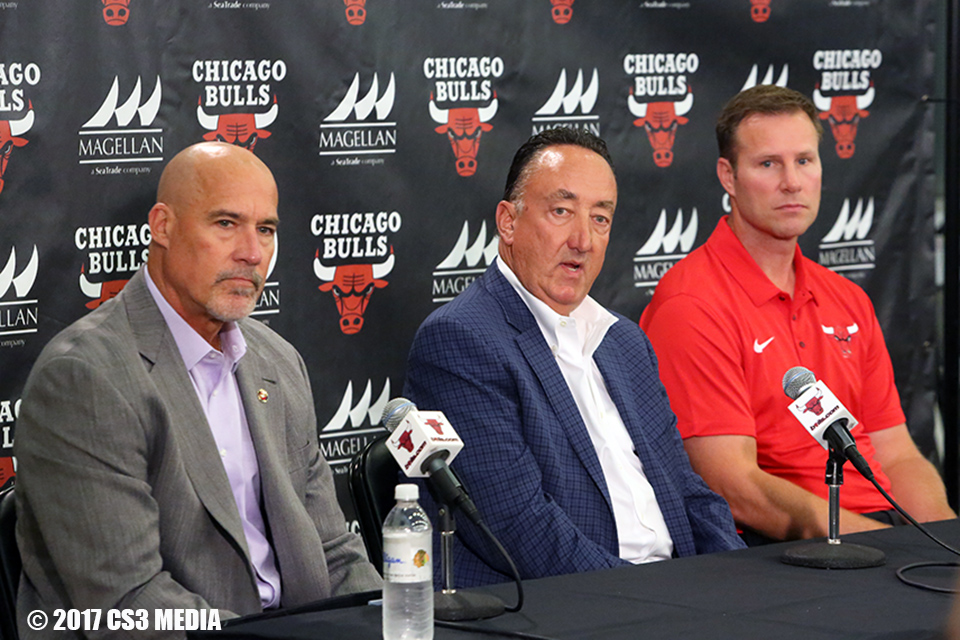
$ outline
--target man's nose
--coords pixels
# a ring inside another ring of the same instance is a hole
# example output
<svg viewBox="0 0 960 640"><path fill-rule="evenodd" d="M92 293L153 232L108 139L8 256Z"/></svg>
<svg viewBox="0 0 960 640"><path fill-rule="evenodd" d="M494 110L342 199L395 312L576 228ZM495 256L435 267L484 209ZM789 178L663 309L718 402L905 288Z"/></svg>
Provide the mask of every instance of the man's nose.
<svg viewBox="0 0 960 640"><path fill-rule="evenodd" d="M264 258L264 248L263 237L259 230L255 228L250 230L245 229L242 233L238 234L237 242L234 253L234 258L239 261L245 262L252 265L258 265Z"/></svg>

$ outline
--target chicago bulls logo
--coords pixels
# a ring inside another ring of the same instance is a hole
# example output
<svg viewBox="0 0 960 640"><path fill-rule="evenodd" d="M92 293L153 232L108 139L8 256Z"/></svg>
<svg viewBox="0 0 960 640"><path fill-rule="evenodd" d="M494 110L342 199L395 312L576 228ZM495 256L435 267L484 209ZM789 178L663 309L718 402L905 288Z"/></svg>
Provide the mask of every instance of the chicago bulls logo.
<svg viewBox="0 0 960 640"><path fill-rule="evenodd" d="M425 424L431 427L435 430L438 435L443 435L443 431L442 429L443 423L435 419L431 418L424 421Z"/></svg>
<svg viewBox="0 0 960 640"><path fill-rule="evenodd" d="M842 159L849 159L855 154L855 141L860 120L869 116L867 109L873 102L876 93L872 83L866 92L858 95L837 95L830 97L823 97L818 84L813 94L813 101L820 113L820 119L828 121L836 142L835 147L837 155Z"/></svg>
<svg viewBox="0 0 960 640"><path fill-rule="evenodd" d="M442 109L436 106L432 92L429 104L430 114L434 121L441 125L434 130L440 134L447 134L456 160L456 169L459 176L466 177L473 176L477 169L477 157L480 139L483 132L489 132L493 127L489 122L496 114L498 107L498 100L495 93L492 101L488 106L480 108L462 108Z"/></svg>
<svg viewBox="0 0 960 640"><path fill-rule="evenodd" d="M853 335L859 331L859 326L855 323L845 327L829 327L821 324L822 329L825 334L834 338L840 346L843 356L847 359L852 353L851 346Z"/></svg>
<svg viewBox="0 0 960 640"><path fill-rule="evenodd" d="M750 0L751 6L751 17L754 22L761 23L766 22L770 16L770 8L771 0Z"/></svg>
<svg viewBox="0 0 960 640"><path fill-rule="evenodd" d="M96 283L90 282L85 275L83 267L81 267L81 273L79 279L79 285L82 292L92 300L84 305L89 309L95 309L108 300L116 296L123 288L129 279L122 279Z"/></svg>
<svg viewBox="0 0 960 640"><path fill-rule="evenodd" d="M552 17L555 23L563 25L569 23L572 17L572 6L575 0L549 0L553 6L551 12Z"/></svg>
<svg viewBox="0 0 960 640"><path fill-rule="evenodd" d="M19 136L25 134L32 128L35 116L31 101L30 100L27 114L22 118L18 120L0 121L0 192L2 192L4 183L3 176L6 170L12 151L14 147L22 147L28 144L28 140Z"/></svg>
<svg viewBox="0 0 960 640"><path fill-rule="evenodd" d="M687 124L689 119L684 116L692 109L694 97L690 88L682 100L675 102L667 101L644 103L638 102L634 96L632 88L628 100L629 111L638 118L633 122L634 126L644 127L653 150L653 158L656 166L664 168L671 165L673 158L673 147L678 126Z"/></svg>
<svg viewBox="0 0 960 640"><path fill-rule="evenodd" d="M358 26L364 23L366 16L366 11L365 6L366 0L344 0L346 17L349 24Z"/></svg>
<svg viewBox="0 0 960 640"><path fill-rule="evenodd" d="M0 490L6 489L8 485L12 485L15 474L14 463L14 459L11 457L0 458Z"/></svg>
<svg viewBox="0 0 960 640"><path fill-rule="evenodd" d="M394 255L391 247L390 255L384 262L377 264L341 265L332 267L321 264L318 249L314 262L314 272L317 278L323 282L318 288L323 292L332 292L340 317L340 327L342 332L349 335L357 333L362 329L364 321L363 316L374 289L387 287L388 282L382 279L390 273L394 265Z"/></svg>
<svg viewBox="0 0 960 640"><path fill-rule="evenodd" d="M126 24L129 18L129 6L130 0L102 0L102 4L104 5L102 13L104 21L109 25L114 26L121 26Z"/></svg>
<svg viewBox="0 0 960 640"><path fill-rule="evenodd" d="M411 435L413 430L409 429L401 434L398 440L397 445L397 449L405 449L409 452L413 453L413 444Z"/></svg>
<svg viewBox="0 0 960 640"><path fill-rule="evenodd" d="M822 391L818 390L816 396L808 400L803 406L803 413L812 412L815 416L819 416L823 413L822 400L823 395Z"/></svg>
<svg viewBox="0 0 960 640"><path fill-rule="evenodd" d="M207 141L220 141L243 147L254 153L256 144L259 139L267 138L272 134L264 129L273 124L277 116L278 110L276 95L273 104L267 112L260 114L245 113L237 114L226 114L215 116L207 114L202 105L202 99L198 100L197 119L201 126L211 132L203 135L203 139Z"/></svg>

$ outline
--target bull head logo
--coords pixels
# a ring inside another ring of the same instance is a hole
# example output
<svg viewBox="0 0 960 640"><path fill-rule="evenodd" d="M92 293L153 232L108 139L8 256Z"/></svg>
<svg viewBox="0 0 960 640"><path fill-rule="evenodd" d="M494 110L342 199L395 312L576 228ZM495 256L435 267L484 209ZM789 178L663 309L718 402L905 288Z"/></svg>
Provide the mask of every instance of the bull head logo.
<svg viewBox="0 0 960 640"><path fill-rule="evenodd" d="M101 0L104 7L102 13L104 19L107 24L113 26L121 26L127 23L129 16L129 6L130 0Z"/></svg>
<svg viewBox="0 0 960 640"><path fill-rule="evenodd" d="M431 418L423 422L435 430L438 435L443 435L442 427L443 423L435 419Z"/></svg>
<svg viewBox="0 0 960 640"><path fill-rule="evenodd" d="M431 92L429 106L430 114L434 121L440 124L435 130L439 134L447 133L456 161L456 169L459 176L466 177L472 176L477 171L477 156L482 132L489 132L493 127L489 122L496 114L498 107L498 100L495 93L492 101L488 106L481 108L464 108L442 109L436 106Z"/></svg>
<svg viewBox="0 0 960 640"><path fill-rule="evenodd" d="M820 416L823 412L822 401L823 393L818 388L817 395L814 397L809 399L803 406L803 413L812 412L816 416Z"/></svg>
<svg viewBox="0 0 960 640"><path fill-rule="evenodd" d="M10 156L14 147L22 147L28 144L28 140L19 136L25 134L32 128L35 116L31 100L29 104L27 114L19 120L0 121L0 192L2 192L4 183L3 176L6 170Z"/></svg>
<svg viewBox="0 0 960 640"><path fill-rule="evenodd" d="M551 13L554 22L558 24L566 24L572 19L572 6L575 0L550 0L553 6Z"/></svg>
<svg viewBox="0 0 960 640"><path fill-rule="evenodd" d="M0 458L0 490L8 488L6 487L12 484L15 473L14 458L10 457Z"/></svg>
<svg viewBox="0 0 960 640"><path fill-rule="evenodd" d="M859 331L859 326L855 323L845 327L829 327L822 325L822 329L825 334L834 338L838 343L844 357L849 357L852 353L850 347L853 335Z"/></svg>
<svg viewBox="0 0 960 640"><path fill-rule="evenodd" d="M855 154L855 140L860 119L868 117L870 113L866 110L872 103L876 94L872 82L867 91L859 95L845 95L825 97L821 93L818 84L813 94L813 101L820 113L820 119L828 121L836 143L835 147L837 155L842 159L848 159Z"/></svg>
<svg viewBox="0 0 960 640"><path fill-rule="evenodd" d="M684 117L692 107L694 99L692 92L688 87L688 92L683 100L675 102L668 101L645 103L638 102L634 96L632 89L628 99L628 105L630 112L638 118L633 122L634 126L644 127L653 150L653 158L656 166L664 168L671 165L673 158L673 147L678 126L688 124L688 118Z"/></svg>
<svg viewBox="0 0 960 640"><path fill-rule="evenodd" d="M349 24L354 25L361 25L364 23L366 16L365 4L366 0L344 0L346 17Z"/></svg>
<svg viewBox="0 0 960 640"><path fill-rule="evenodd" d="M260 114L226 114L215 116L206 113L202 105L202 99L198 100L197 119L201 126L211 132L203 135L204 140L225 142L246 148L254 153L256 144L259 139L270 137L271 133L265 129L275 121L278 111L276 96L274 96L273 104L267 112Z"/></svg>
<svg viewBox="0 0 960 640"><path fill-rule="evenodd" d="M340 327L342 332L347 335L358 333L363 327L363 316L374 289L387 287L388 282L382 279L390 273L394 265L394 254L391 246L391 253L384 262L377 264L343 265L331 267L322 264L319 259L319 250L315 256L314 271L317 278L323 282L318 288L323 292L332 292L340 317Z"/></svg>
<svg viewBox="0 0 960 640"><path fill-rule="evenodd" d="M108 300L116 296L123 288L128 281L127 279L114 280L98 283L94 283L88 280L85 274L82 266L79 278L79 285L82 292L92 300L84 305L89 309L95 309Z"/></svg>
<svg viewBox="0 0 960 640"><path fill-rule="evenodd" d="M398 450L401 449L405 449L409 452L413 453L413 444L411 435L413 430L408 429L401 434L398 440L397 446Z"/></svg>
<svg viewBox="0 0 960 640"><path fill-rule="evenodd" d="M770 16L770 6L771 0L750 0L751 4L751 17L755 22L760 23L766 22Z"/></svg>

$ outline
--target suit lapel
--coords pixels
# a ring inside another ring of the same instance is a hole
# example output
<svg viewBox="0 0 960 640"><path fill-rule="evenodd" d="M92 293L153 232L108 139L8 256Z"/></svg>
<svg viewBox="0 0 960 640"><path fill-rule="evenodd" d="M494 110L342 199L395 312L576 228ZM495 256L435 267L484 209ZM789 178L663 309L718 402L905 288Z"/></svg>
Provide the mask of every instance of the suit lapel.
<svg viewBox="0 0 960 640"><path fill-rule="evenodd" d="M164 408L169 412L170 426L175 435L186 472L197 495L211 516L235 542L249 563L249 552L235 500L212 433L175 341L148 289L143 274L138 272L124 288L124 299L131 325L141 356L151 363L149 374L164 402Z"/></svg>
<svg viewBox="0 0 960 640"><path fill-rule="evenodd" d="M548 402L558 418L559 426L564 432L577 456L603 495L608 507L612 509L609 493L596 451L568 385L535 319L520 297L494 264L487 271L485 275L487 289L500 304L508 321L519 333L516 338L517 345L542 386Z"/></svg>

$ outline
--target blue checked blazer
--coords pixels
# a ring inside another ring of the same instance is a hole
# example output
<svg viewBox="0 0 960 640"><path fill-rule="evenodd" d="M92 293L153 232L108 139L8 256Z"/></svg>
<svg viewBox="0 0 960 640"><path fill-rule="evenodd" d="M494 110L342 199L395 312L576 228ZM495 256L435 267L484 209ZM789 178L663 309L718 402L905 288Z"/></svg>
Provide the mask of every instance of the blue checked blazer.
<svg viewBox="0 0 960 640"><path fill-rule="evenodd" d="M515 560L523 579L598 569L628 564L618 557L618 539L607 485L595 450L569 388L532 314L494 264L456 299L432 313L418 330L410 353L404 393L422 409L443 411L466 444L452 465L491 528ZM678 557L743 547L726 502L708 488L689 465L649 341L636 324L619 315L593 356L631 437L664 516ZM509 580L501 560L472 524L460 517L455 552L456 587L467 587ZM426 494L423 501L436 524L436 509Z"/></svg>

